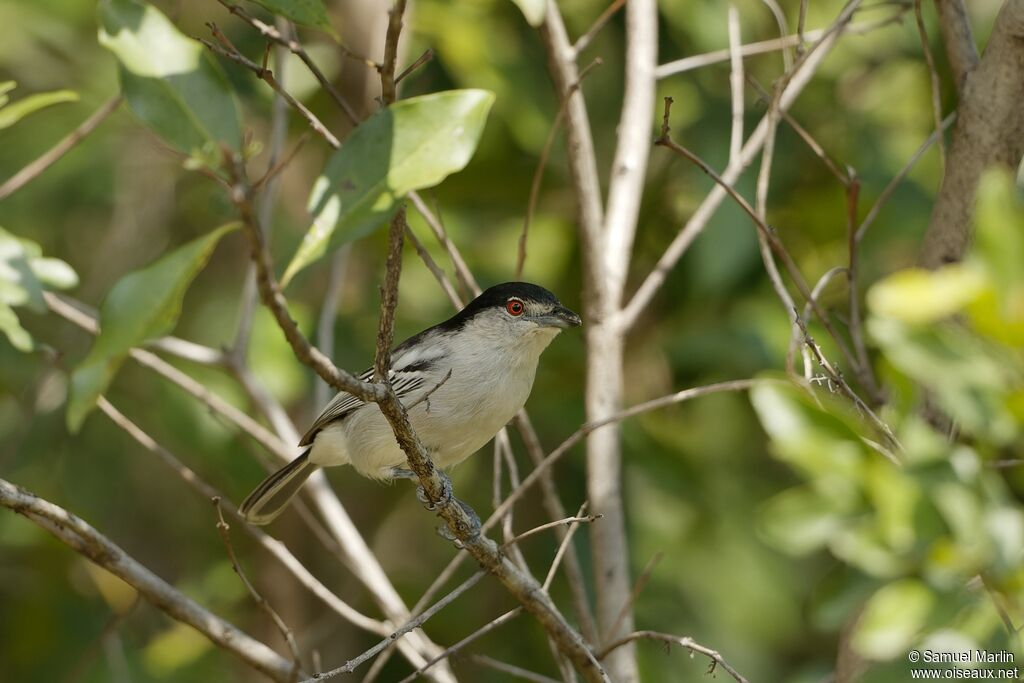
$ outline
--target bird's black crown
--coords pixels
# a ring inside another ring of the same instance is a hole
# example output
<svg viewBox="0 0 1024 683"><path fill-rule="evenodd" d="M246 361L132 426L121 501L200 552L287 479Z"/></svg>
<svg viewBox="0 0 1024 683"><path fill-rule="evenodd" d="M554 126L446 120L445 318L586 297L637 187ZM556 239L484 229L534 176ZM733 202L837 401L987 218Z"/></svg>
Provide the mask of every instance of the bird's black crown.
<svg viewBox="0 0 1024 683"><path fill-rule="evenodd" d="M490 287L484 291L457 314L436 327L448 330L460 329L479 312L494 307L504 307L509 297L516 297L526 302L546 303L555 306L561 305L556 296L548 290L535 284L524 282L507 282Z"/></svg>

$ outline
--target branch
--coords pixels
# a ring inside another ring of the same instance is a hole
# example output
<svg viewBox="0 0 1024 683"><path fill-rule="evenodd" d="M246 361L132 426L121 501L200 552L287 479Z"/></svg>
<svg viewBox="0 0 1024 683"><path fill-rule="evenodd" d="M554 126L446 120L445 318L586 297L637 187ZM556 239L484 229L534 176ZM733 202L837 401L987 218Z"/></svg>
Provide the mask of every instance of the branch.
<svg viewBox="0 0 1024 683"><path fill-rule="evenodd" d="M192 627L220 648L233 654L250 666L278 682L287 683L293 680L293 663L200 605L180 592L137 561L86 522L62 508L0 478L0 505L17 512L44 529L79 553L131 585L143 598L175 620Z"/></svg>
<svg viewBox="0 0 1024 683"><path fill-rule="evenodd" d="M944 177L933 210L919 260L924 267L935 268L961 259L969 241L976 189L982 173L992 166L1004 166L1015 170L1024 155L1024 94L1024 0L1007 0L998 15L986 49L976 68L968 72L964 81Z"/></svg>
<svg viewBox="0 0 1024 683"><path fill-rule="evenodd" d="M973 36L970 22L963 0L935 0L948 59L958 93L962 93L964 82L967 76L979 63L979 57Z"/></svg>
<svg viewBox="0 0 1024 683"><path fill-rule="evenodd" d="M326 78L322 72L311 59L303 47L297 40L284 37L277 28L266 23L253 16L241 7L224 0L217 0L233 14L245 21L267 38L286 48L299 57L320 84L330 95L353 125L358 125L359 118L351 106L343 97L330 80ZM379 68L375 62L355 54L342 45L335 42L334 46L345 56L365 64L371 68Z"/></svg>
<svg viewBox="0 0 1024 683"><path fill-rule="evenodd" d="M403 17L406 5L406 0L396 0L394 7L389 11L389 21L385 40L384 59L379 68L382 90L382 100L385 106L394 102L397 98L395 72L399 40L403 24Z"/></svg>
<svg viewBox="0 0 1024 683"><path fill-rule="evenodd" d="M722 185L712 189L704 200L673 240L653 269L646 277L622 312L620 323L628 330L636 323L644 309L649 305L671 271L693 241L703 230L727 194ZM804 55L795 67L779 98L778 107L780 113L788 110L834 46L847 26L861 0L854 0L847 5L834 23ZM730 163L721 175L723 182L730 186L735 183L744 169L751 163L766 141L770 122L766 115L748 138L736 163Z"/></svg>
<svg viewBox="0 0 1024 683"><path fill-rule="evenodd" d="M650 639L681 646L691 651L705 655L712 660L707 673L712 674L719 665L739 683L748 683L747 679L741 675L730 665L726 662L718 652L699 644L689 637L682 637L651 631L636 631L610 645L599 655L602 659L619 647L639 639Z"/></svg>
<svg viewBox="0 0 1024 683"><path fill-rule="evenodd" d="M935 131L942 131L942 109L940 83L934 60L929 43L921 5L922 0L914 0L914 9L917 28L930 79L933 116L935 125ZM937 142L943 167L946 161L946 152L944 138L940 135Z"/></svg>
<svg viewBox="0 0 1024 683"><path fill-rule="evenodd" d="M241 569L230 538L230 527L224 519L220 496L213 496L212 502L216 510L218 519L216 527L220 535L233 570L239 578L259 608L268 615L284 639L292 656L293 666L291 677L295 680L301 670L301 661L296 640L291 630L277 612L264 597L260 594Z"/></svg>
<svg viewBox="0 0 1024 683"><path fill-rule="evenodd" d="M17 172L0 186L0 201L8 197L36 178L54 163L60 159L92 132L111 114L116 110L123 100L123 96L119 94L107 101L86 120L49 150Z"/></svg>
<svg viewBox="0 0 1024 683"><path fill-rule="evenodd" d="M250 70L260 79L267 83L273 90L279 94L306 119L312 129L320 135L335 149L340 148L340 142L337 138L318 117L283 88L274 76L272 71L254 62L243 55L228 41L216 24L209 22L208 26L213 34L220 42L215 43L201 37L192 37L210 50Z"/></svg>

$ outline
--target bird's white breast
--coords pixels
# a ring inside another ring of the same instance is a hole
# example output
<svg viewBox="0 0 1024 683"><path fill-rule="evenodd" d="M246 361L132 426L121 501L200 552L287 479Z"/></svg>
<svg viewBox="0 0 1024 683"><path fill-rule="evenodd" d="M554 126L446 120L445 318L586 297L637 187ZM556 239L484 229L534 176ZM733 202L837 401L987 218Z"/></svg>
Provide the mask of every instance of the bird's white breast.
<svg viewBox="0 0 1024 683"><path fill-rule="evenodd" d="M454 466L486 444L524 405L531 391L540 354L558 333L558 329L540 328L527 335L518 337L468 329L458 337L464 348L449 349L445 357L452 360L448 369L441 360L433 370L439 380L451 369L451 376L439 386L429 381L414 394L403 399L406 406L413 406L409 412L411 424L437 465L444 468ZM364 405L341 420L329 425L316 436L310 458L313 463L320 465L352 464L362 475L374 478L390 478L392 468L405 466L406 456L398 446L390 426L375 405ZM429 391L429 397L417 403Z"/></svg>

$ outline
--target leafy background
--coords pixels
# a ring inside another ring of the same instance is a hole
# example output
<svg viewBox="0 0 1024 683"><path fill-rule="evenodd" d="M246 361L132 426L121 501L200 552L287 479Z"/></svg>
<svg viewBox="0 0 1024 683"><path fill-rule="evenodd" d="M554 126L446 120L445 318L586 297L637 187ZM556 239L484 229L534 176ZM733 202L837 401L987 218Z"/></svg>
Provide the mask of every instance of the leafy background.
<svg viewBox="0 0 1024 683"><path fill-rule="evenodd" d="M1021 470L990 469L985 462L1020 457L1020 293L993 303L992 283L1016 282L1004 225L1020 225L1012 187L990 179L989 245L973 262L975 293L921 321L913 316L939 284L889 280L869 298L878 367L897 392L887 415L916 460L898 477L857 438L863 427L836 405L825 409L783 385L765 384L752 396L724 393L625 422L625 491L634 572L661 558L636 605L639 626L688 636L717 649L754 681L820 681L833 669L840 629L870 596L859 644L883 663L871 673L878 680L905 680L905 649L927 637L1016 650L985 590L963 580L982 570L1019 625ZM85 357L91 340L52 317L18 307L22 325L62 357L0 347L0 474L81 515L189 595L272 644L281 642L230 570L207 502L153 464L124 433L96 415L74 436L64 426L69 369ZM450 234L483 284L511 279L532 174L557 107L538 39L512 2L422 0L409 19L408 60L430 46L437 56L403 84L403 98L456 88L485 88L497 95L475 157L433 192ZM27 188L0 202L0 224L77 271L76 297L97 306L122 277L236 217L221 188L183 164L123 106L102 127ZM250 680L251 674L194 633L142 605L120 624L121 655L103 655L96 644L106 623L133 600L127 589L21 518L0 514L0 654L6 680L108 681L120 661L133 680ZM738 208L726 202L682 261L628 342L627 405L686 387L782 368L790 326L763 273L753 228ZM841 164L853 167L862 182L861 217L933 128L928 75L911 12L900 23L842 41L791 111ZM12 175L118 91L118 62L99 42L95 7L70 0L0 1L0 81L17 81L10 99L67 89L79 95L0 129L0 179ZM107 395L208 480L239 500L263 474L250 445L183 394L129 363L120 370ZM846 259L845 192L791 129L780 127L768 216L810 280ZM405 485L383 487L335 470L330 479L403 596L417 597L451 555ZM579 311L580 268L564 149L559 141L547 168L524 277L543 284ZM889 200L862 246L862 280L867 285L913 264L942 170L934 148L923 157ZM227 234L188 290L175 334L216 347L231 343L248 252L239 234ZM727 162L730 113L727 62L662 80L658 93L675 97L672 134L719 169ZM699 171L655 149L645 192L631 281L636 285L711 186ZM249 572L305 644L333 665L375 642L329 615L240 536L236 545ZM378 232L352 243L336 323L335 362L354 371L370 364L385 240ZM565 333L546 354L528 408L549 449L582 422L582 336ZM603 58L584 82L601 168L609 166L620 102L623 24L617 16L581 59ZM315 416L312 375L296 362L266 313L258 313L251 357L256 372L301 424ZM331 150L315 137L284 173L273 221L273 249L281 267L294 254L308 225L306 199ZM661 62L727 45L722 2L661 2ZM450 314L448 304L414 252L406 250L397 336L411 334ZM311 569L360 609L375 609L350 576L288 515L276 529ZM513 604L493 585L451 605L427 630L438 642L453 642ZM202 22L215 19L246 54L260 55L262 43L214 2L156 2L185 34L207 35ZM910 414L922 382L956 376L932 388L968 427L954 453ZM523 618L481 641L479 650L512 661L549 662L541 631ZM255 140L268 141L271 91L232 64L221 65ZM648 644L639 647L645 680L700 680L707 660ZM289 290L295 318L311 332L327 282L326 259L297 274ZM481 454L454 472L455 487L477 510L490 510L490 456ZM324 32L302 31L303 41L333 79L365 79L365 65L341 58ZM295 68L285 71L287 86L339 134L348 127L329 99ZM562 498L573 509L585 498L583 453L578 449L556 470ZM775 37L778 27L761 2L740 2L744 42ZM250 408L240 390L218 370L178 364L239 407ZM603 6L571 0L560 3L572 36L586 31ZM748 58L747 71L766 87L781 70L778 53ZM929 4L925 15L940 70L946 111L955 103ZM828 24L842 5L832 0L810 3L809 28ZM981 45L999 3L970 3ZM538 536L525 550L536 567L552 556L553 540ZM858 13L858 22L892 15L899 6L881 2ZM409 220L439 263L447 263L414 211ZM516 518L521 529L546 520L528 500ZM843 311L846 291L840 282L827 289L825 303ZM747 130L764 110L748 88ZM773 420L786 410L799 431L782 433ZM332 26L346 27L340 3L328 3ZM288 136L295 139L307 126L293 115ZM738 189L752 197L754 174L747 172ZM457 670L499 681L464 661ZM395 657L383 680L406 670ZM565 587L556 582L555 599L568 605ZM963 311L965 323L934 323ZM996 359L995 379L978 372Z"/></svg>

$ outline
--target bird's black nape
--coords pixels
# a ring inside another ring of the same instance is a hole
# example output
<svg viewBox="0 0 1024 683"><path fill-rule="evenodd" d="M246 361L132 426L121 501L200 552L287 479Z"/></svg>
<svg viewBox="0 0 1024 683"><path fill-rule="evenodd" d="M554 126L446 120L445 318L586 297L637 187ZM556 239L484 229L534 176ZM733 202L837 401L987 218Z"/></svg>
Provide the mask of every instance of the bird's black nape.
<svg viewBox="0 0 1024 683"><path fill-rule="evenodd" d="M559 301L553 293L541 286L525 282L507 282L490 287L468 304L464 309L448 320L436 327L448 330L459 329L479 312L497 306L503 307L510 297L516 297L527 302L547 303L553 305L560 305Z"/></svg>

